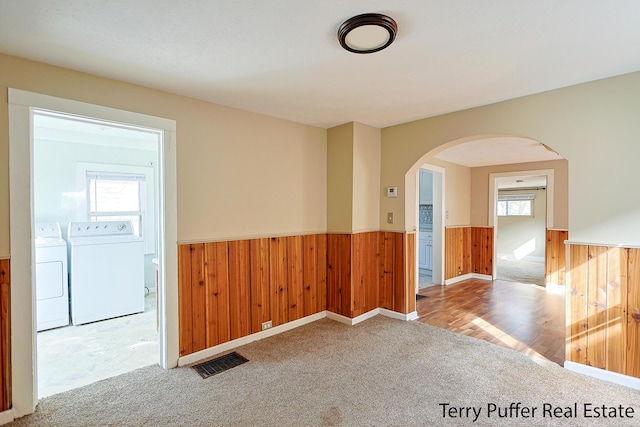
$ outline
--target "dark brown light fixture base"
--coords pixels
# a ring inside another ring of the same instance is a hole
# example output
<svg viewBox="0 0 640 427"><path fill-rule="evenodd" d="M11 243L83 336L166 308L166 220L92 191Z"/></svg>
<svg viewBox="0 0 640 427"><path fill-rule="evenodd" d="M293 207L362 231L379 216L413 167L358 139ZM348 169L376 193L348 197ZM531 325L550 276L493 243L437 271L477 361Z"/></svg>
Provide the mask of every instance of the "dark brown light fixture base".
<svg viewBox="0 0 640 427"><path fill-rule="evenodd" d="M350 52L364 54L377 52L386 48L394 41L397 33L397 23L390 17L382 14L372 13L368 13L355 16L349 19L342 24L338 30L338 38L340 43L343 48Z"/></svg>

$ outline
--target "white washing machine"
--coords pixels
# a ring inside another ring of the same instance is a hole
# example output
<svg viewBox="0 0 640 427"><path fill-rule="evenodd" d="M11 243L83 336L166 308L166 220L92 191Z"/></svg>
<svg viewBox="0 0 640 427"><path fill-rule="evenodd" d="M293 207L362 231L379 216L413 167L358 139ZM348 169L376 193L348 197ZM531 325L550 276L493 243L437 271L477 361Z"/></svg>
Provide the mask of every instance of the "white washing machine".
<svg viewBox="0 0 640 427"><path fill-rule="evenodd" d="M70 298L72 324L77 325L145 311L144 310L144 240L134 235L131 221L104 221L102 222L73 222L68 225Z"/></svg>
<svg viewBox="0 0 640 427"><path fill-rule="evenodd" d="M36 300L37 331L45 330L69 325L69 318L68 274L67 263L67 242L62 238L59 223L35 223L35 256Z"/></svg>

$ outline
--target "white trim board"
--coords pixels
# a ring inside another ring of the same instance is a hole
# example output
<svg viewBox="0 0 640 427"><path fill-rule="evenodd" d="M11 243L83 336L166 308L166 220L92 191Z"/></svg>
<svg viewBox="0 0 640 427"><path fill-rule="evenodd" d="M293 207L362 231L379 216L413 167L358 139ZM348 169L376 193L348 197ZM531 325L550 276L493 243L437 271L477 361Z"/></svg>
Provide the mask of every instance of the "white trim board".
<svg viewBox="0 0 640 427"><path fill-rule="evenodd" d="M37 402L37 376L35 310L34 294L32 225L34 221L33 212L33 184L32 179L33 157L32 119L34 110L54 111L119 124L125 124L153 129L162 133L162 143L158 146L159 168L165 172L159 175L158 222L164 224L158 237L159 279L159 316L160 342L159 359L161 367L168 368L176 366L179 354L178 331L178 296L177 245L176 150L176 124L174 120L61 98L9 88L8 93L9 126L10 242L12 278L11 319L12 394L13 410L17 418L34 412Z"/></svg>
<svg viewBox="0 0 640 427"><path fill-rule="evenodd" d="M0 425L8 424L9 423L15 420L15 413L13 409L9 409L0 413Z"/></svg>
<svg viewBox="0 0 640 427"><path fill-rule="evenodd" d="M564 361L564 368L570 371L593 377L599 379L628 387L636 390L640 390L640 378L637 378L598 368L570 361Z"/></svg>
<svg viewBox="0 0 640 427"><path fill-rule="evenodd" d="M178 363L179 367L187 366L192 364L244 345L276 335L325 318L347 325L352 326L374 317L379 314L394 319L406 321L416 320L418 317L416 310L408 314L404 314L381 308L377 308L352 319L329 311L324 311L256 333L190 354L179 358Z"/></svg>
<svg viewBox="0 0 640 427"><path fill-rule="evenodd" d="M291 330L327 317L327 311L318 313L259 332L202 350L179 358L178 363L180 367L192 364L226 351L266 338Z"/></svg>
<svg viewBox="0 0 640 427"><path fill-rule="evenodd" d="M475 278L476 279L486 280L490 281L493 280L493 277L489 275L480 274L476 273L468 273L463 275L445 280L445 285L449 285L457 283L466 280Z"/></svg>

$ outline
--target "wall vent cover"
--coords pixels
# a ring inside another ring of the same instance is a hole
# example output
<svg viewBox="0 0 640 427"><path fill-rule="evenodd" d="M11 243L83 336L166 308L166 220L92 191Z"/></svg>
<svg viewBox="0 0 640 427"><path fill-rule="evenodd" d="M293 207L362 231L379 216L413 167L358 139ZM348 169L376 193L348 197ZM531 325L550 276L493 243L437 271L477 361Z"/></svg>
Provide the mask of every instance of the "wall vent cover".
<svg viewBox="0 0 640 427"><path fill-rule="evenodd" d="M235 352L233 352L191 367L204 379L216 374L220 373L247 362L249 360Z"/></svg>

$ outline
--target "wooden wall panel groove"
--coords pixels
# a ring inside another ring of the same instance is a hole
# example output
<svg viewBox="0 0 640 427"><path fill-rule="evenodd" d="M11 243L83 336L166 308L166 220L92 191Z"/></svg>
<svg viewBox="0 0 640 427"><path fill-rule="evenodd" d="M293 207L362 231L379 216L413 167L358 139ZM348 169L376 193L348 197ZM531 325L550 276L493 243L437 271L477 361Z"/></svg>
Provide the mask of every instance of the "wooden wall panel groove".
<svg viewBox="0 0 640 427"><path fill-rule="evenodd" d="M0 411L4 411L10 409L12 405L11 357L11 324L10 320L11 316L10 307L10 259L0 259Z"/></svg>
<svg viewBox="0 0 640 427"><path fill-rule="evenodd" d="M378 303L379 307L391 310L394 310L394 289L395 281L394 277L395 261L395 233L389 232L379 232L379 248L380 253L379 262L379 301Z"/></svg>
<svg viewBox="0 0 640 427"><path fill-rule="evenodd" d="M545 255L545 283L565 286L566 282L566 252L564 243L568 238L568 230L555 230L547 229L546 232Z"/></svg>
<svg viewBox="0 0 640 427"><path fill-rule="evenodd" d="M286 237L276 237L270 239L270 285L271 303L272 325L274 327L288 322L288 307L287 298L288 294L287 283L287 252Z"/></svg>
<svg viewBox="0 0 640 427"><path fill-rule="evenodd" d="M365 243L367 250L364 278L365 282L365 300L364 309L366 313L377 308L378 308L379 296L380 289L379 282L380 253L379 238L379 232L366 232Z"/></svg>
<svg viewBox="0 0 640 427"><path fill-rule="evenodd" d="M232 340L246 336L250 334L252 329L251 320L251 286L250 243L247 239L240 241L232 241L228 243L229 283L229 306L230 328L230 336Z"/></svg>
<svg viewBox="0 0 640 427"><path fill-rule="evenodd" d="M348 261L342 259L341 254L341 240L345 239L345 235L332 234L327 235L327 254L328 259L327 264L327 309L332 312L339 314L342 314L341 309L341 264Z"/></svg>
<svg viewBox="0 0 640 427"><path fill-rule="evenodd" d="M262 323L271 320L270 268L269 239L264 238L260 239L254 239L249 242L250 271L251 293L250 297L251 305L251 332L256 333L262 331Z"/></svg>
<svg viewBox="0 0 640 427"><path fill-rule="evenodd" d="M319 263L317 251L317 235L306 235L303 238L303 308L304 317L316 313L318 310L318 266Z"/></svg>
<svg viewBox="0 0 640 427"><path fill-rule="evenodd" d="M287 321L293 321L304 317L303 282L303 240L302 236L292 236L286 238L287 246L287 293L288 315Z"/></svg>
<svg viewBox="0 0 640 427"><path fill-rule="evenodd" d="M229 273L228 242L214 242L205 244L205 263L207 275L206 286L206 347L214 346L226 342L230 340L229 290Z"/></svg>
<svg viewBox="0 0 640 427"><path fill-rule="evenodd" d="M316 235L315 241L316 241L317 270L316 268L317 276L317 289L316 293L317 297L317 308L316 312L319 312L327 310L327 280L328 282L327 273L328 260L327 247L327 235L325 234Z"/></svg>
<svg viewBox="0 0 640 427"><path fill-rule="evenodd" d="M351 288L352 302L350 311L348 317L356 317L365 313L365 301L366 287L365 282L367 249L366 244L366 233L361 233L352 235L351 244L352 265Z"/></svg>

